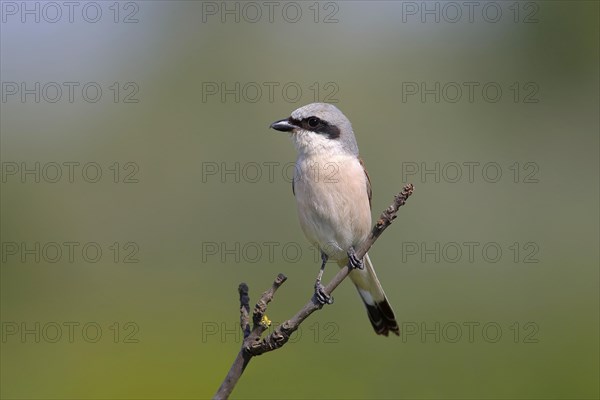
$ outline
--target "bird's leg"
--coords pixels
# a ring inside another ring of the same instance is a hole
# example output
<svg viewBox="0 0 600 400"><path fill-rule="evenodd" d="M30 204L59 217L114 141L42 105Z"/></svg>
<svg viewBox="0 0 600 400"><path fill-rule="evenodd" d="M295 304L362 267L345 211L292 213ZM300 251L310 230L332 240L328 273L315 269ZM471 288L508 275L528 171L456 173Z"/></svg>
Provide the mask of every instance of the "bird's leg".
<svg viewBox="0 0 600 400"><path fill-rule="evenodd" d="M327 263L328 257L324 252L321 252L322 264L315 283L315 298L320 305L322 306L326 304L333 304L333 298L329 295L324 292L325 287L321 282L325 267L326 263Z"/></svg>
<svg viewBox="0 0 600 400"><path fill-rule="evenodd" d="M351 246L347 253L348 255L350 265L352 268L356 268L362 270L364 267L363 262L362 260L357 258L354 247L352 246Z"/></svg>

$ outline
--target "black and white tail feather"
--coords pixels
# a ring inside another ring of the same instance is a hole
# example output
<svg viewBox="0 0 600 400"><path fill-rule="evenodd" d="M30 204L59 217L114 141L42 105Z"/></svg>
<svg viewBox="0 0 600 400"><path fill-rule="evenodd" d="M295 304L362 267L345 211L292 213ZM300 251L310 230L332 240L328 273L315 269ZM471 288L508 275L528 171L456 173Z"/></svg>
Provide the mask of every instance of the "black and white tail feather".
<svg viewBox="0 0 600 400"><path fill-rule="evenodd" d="M380 335L388 336L390 332L399 335L399 327L393 311L374 270L372 263L367 253L364 258L364 270L354 269L350 274L350 278L354 283L366 307L369 319L376 333Z"/></svg>

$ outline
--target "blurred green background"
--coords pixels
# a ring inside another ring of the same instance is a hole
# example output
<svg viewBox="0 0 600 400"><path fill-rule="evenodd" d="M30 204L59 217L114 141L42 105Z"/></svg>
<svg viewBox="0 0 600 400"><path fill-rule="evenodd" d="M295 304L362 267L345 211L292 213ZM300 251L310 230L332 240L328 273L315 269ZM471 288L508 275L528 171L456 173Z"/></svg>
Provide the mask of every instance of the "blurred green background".
<svg viewBox="0 0 600 400"><path fill-rule="evenodd" d="M598 1L479 2L470 21L468 8L432 2L276 2L271 23L265 3L140 1L117 3L77 3L71 23L65 6L60 18L44 3L26 3L31 10L39 7L40 21L24 13L21 2L3 2L1 32L1 153L2 161L1 232L2 238L0 395L6 399L141 399L208 398L215 392L239 349L237 285L247 281L254 302L280 271L290 277L267 312L271 321L284 322L310 297L318 263L299 227L286 168L296 154L286 135L267 129L271 122L314 100L333 101L351 120L373 184L373 215L378 215L407 181L416 184L415 194L370 254L403 329L403 337L376 337L352 285L347 281L334 293L335 304L309 317L291 345L253 360L232 395L241 399L341 398L507 398L598 399L599 243ZM434 90L439 81L439 97L405 92L423 84ZM84 177L93 180L98 166L103 174L95 184L82 177L82 165L95 162ZM80 162L70 183L65 162ZM39 164L40 181L21 171ZM467 97L465 82L476 82L472 102ZM63 242L77 242L71 261ZM54 182L54 162L62 166L63 177ZM465 163L479 162L470 181ZM70 103L65 82L77 82ZM419 173L439 164L439 176ZM99 85L103 94L95 104L90 101ZM497 86L503 91L498 101L491 101ZM462 167L462 177L454 180L456 163ZM21 98L22 83L34 92ZM476 242L471 258L464 243ZM466 91L453 103L457 85ZM56 84L65 90L56 103ZM331 278L336 268L332 263L325 274ZM103 255L91 263L98 246ZM82 87L92 82L86 99Z"/></svg>

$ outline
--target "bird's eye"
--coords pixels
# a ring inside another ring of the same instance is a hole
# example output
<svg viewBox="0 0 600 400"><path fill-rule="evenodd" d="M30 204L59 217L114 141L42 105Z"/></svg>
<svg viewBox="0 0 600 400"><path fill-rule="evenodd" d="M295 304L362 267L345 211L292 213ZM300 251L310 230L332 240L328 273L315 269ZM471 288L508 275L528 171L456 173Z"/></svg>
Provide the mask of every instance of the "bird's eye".
<svg viewBox="0 0 600 400"><path fill-rule="evenodd" d="M312 128L313 128L317 127L319 123L319 119L315 117L312 117L308 119L308 125Z"/></svg>

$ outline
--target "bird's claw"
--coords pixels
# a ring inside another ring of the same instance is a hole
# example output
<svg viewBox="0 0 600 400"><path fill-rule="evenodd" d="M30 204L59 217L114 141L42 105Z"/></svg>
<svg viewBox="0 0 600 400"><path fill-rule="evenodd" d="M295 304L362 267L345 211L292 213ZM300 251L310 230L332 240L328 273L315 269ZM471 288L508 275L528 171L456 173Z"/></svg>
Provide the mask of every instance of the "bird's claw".
<svg viewBox="0 0 600 400"><path fill-rule="evenodd" d="M324 292L325 287L319 282L318 281L315 285L315 298L321 307L322 306L326 304L333 304L334 300L333 297Z"/></svg>
<svg viewBox="0 0 600 400"><path fill-rule="evenodd" d="M364 265L363 261L356 256L355 249L351 246L348 252L348 256L350 265L352 268L356 268L361 270L364 269Z"/></svg>

